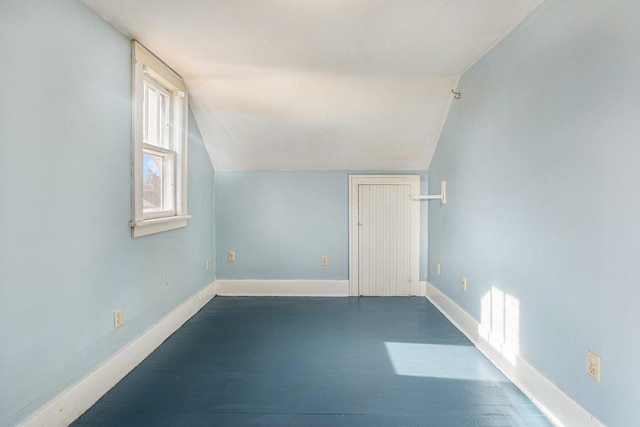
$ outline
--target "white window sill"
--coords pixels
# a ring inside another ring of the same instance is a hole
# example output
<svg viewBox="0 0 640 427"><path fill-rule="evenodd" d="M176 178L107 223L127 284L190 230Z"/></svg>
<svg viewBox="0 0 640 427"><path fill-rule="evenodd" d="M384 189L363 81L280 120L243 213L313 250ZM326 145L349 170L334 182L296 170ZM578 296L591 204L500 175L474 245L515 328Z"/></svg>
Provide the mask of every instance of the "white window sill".
<svg viewBox="0 0 640 427"><path fill-rule="evenodd" d="M191 218L191 215L183 215L181 216L174 216L155 219L144 220L130 223L133 238L138 237L185 227L187 226L187 220Z"/></svg>

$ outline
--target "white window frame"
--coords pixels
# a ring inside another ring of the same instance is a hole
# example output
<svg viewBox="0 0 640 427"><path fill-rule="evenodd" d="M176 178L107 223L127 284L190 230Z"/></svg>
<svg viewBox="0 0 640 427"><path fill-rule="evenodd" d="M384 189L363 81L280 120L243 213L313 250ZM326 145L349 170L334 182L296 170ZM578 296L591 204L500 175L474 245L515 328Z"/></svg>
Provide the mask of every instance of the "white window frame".
<svg viewBox="0 0 640 427"><path fill-rule="evenodd" d="M132 218L130 225L133 238L188 226L186 221L191 217L187 212L187 119L188 103L186 87L181 77L152 53L134 40L132 44L132 99L132 132L133 136L132 149ZM144 93L145 81L159 88L170 95L168 144L164 147L144 142ZM143 199L143 157L145 152L163 156L170 164L170 170L163 186L165 192L163 199L168 196L171 200L170 206L164 206L161 211L144 212Z"/></svg>

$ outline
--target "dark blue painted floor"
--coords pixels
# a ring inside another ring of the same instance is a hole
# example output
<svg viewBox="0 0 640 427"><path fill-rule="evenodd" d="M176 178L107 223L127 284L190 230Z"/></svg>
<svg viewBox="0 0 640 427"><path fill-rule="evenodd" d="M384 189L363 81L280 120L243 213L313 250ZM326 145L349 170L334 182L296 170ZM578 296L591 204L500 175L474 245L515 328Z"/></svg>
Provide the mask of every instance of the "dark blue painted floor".
<svg viewBox="0 0 640 427"><path fill-rule="evenodd" d="M453 426L548 426L552 425L534 405L487 360L475 347L424 298L256 298L216 297L131 373L72 425L133 426L363 426L371 427L418 426L448 427Z"/></svg>

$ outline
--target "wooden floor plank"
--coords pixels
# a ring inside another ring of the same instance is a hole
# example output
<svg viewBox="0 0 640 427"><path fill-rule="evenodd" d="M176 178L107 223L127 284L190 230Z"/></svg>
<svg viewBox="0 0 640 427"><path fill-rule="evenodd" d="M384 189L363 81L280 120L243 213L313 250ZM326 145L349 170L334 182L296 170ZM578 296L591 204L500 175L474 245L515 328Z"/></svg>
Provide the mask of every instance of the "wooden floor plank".
<svg viewBox="0 0 640 427"><path fill-rule="evenodd" d="M540 426L552 426L539 410L511 383L449 322L425 298L262 298L216 297L77 421L72 425L149 426L289 426Z"/></svg>

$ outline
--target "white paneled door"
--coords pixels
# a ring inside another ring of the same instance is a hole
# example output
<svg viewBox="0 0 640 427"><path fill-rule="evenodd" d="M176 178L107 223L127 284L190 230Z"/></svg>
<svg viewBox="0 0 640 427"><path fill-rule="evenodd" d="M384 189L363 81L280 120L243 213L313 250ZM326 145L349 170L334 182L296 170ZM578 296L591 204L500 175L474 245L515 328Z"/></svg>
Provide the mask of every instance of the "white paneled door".
<svg viewBox="0 0 640 427"><path fill-rule="evenodd" d="M419 233L419 203L411 200L413 196L419 195L419 176L351 176L351 223L350 254L351 262L350 268L351 294L367 296L399 296L416 295L418 287Z"/></svg>

